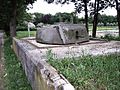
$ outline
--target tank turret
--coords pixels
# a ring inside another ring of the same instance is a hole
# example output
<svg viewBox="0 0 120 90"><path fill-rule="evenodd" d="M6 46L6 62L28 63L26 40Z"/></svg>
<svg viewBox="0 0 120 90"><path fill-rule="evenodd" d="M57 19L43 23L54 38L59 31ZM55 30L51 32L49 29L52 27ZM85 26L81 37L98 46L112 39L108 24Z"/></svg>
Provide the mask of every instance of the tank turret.
<svg viewBox="0 0 120 90"><path fill-rule="evenodd" d="M84 42L89 41L89 37L86 29L84 25L74 24L55 24L57 25L53 25L40 28L37 28L36 39L37 42L51 44L70 44Z"/></svg>

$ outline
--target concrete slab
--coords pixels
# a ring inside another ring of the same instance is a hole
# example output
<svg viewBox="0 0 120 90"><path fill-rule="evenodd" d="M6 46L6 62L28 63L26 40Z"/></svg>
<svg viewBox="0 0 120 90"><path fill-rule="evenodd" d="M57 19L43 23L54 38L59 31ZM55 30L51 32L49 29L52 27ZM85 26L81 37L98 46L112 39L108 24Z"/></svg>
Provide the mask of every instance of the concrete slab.
<svg viewBox="0 0 120 90"><path fill-rule="evenodd" d="M34 40L26 39L26 41L30 44L35 46L36 48L34 51L33 49L31 53L41 52L39 57L41 57L46 59L46 54L50 49L53 54L53 58L63 58L74 57L78 57L84 55L84 56L87 55L104 55L106 54L118 52L119 54L120 50L120 41L109 41L111 42L106 41L92 40L89 42L79 44L63 45L52 45L37 43L36 40Z"/></svg>
<svg viewBox="0 0 120 90"><path fill-rule="evenodd" d="M3 51L3 34L4 33L0 32L0 90L4 90L4 77L3 79L4 73L4 64Z"/></svg>

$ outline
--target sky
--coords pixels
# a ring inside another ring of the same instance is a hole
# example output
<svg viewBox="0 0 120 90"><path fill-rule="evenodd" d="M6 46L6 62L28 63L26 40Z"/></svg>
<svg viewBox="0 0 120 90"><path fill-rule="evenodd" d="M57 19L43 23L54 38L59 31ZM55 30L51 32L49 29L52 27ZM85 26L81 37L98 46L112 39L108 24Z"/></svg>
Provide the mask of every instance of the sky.
<svg viewBox="0 0 120 90"><path fill-rule="evenodd" d="M75 9L74 8L74 4L73 3L69 4L61 5L60 4L56 5L55 3L51 4L49 4L43 0L38 0L33 4L33 8L27 11L27 12L32 13L37 12L45 14L52 14L53 15L58 12L63 12L61 13L65 12L70 13L74 11ZM113 8L111 8L113 9L109 8L107 9L102 13L101 11L101 14L112 15L114 15L115 17L116 13L116 10ZM84 13L81 13L77 16L82 17L84 16Z"/></svg>

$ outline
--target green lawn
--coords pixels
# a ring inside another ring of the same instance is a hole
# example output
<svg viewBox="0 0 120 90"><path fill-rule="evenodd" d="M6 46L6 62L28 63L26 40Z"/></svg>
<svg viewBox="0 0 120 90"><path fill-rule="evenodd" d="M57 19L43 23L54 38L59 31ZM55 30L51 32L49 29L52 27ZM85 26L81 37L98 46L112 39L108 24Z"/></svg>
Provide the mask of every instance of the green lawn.
<svg viewBox="0 0 120 90"><path fill-rule="evenodd" d="M28 31L17 31L17 38L20 38L29 37ZM30 35L31 37L35 37L36 35L36 31L30 31Z"/></svg>
<svg viewBox="0 0 120 90"><path fill-rule="evenodd" d="M119 27L117 26L98 26L97 29L97 30L101 31L99 30L115 30ZM89 31L91 31L92 30L92 26L89 26Z"/></svg>
<svg viewBox="0 0 120 90"><path fill-rule="evenodd" d="M14 52L11 47L11 41L7 38L6 37L4 44L4 51L5 65L5 70L6 74L5 77L6 75L5 80L5 90L32 90L32 89L28 82L25 74L20 61L18 60Z"/></svg>
<svg viewBox="0 0 120 90"><path fill-rule="evenodd" d="M71 83L71 84L75 86L76 90L120 90L120 54L112 54L114 55L98 56L94 57L90 56L85 57L73 58L71 59L69 58L61 60L54 60L51 58L49 58L49 63L54 67L68 79Z"/></svg>

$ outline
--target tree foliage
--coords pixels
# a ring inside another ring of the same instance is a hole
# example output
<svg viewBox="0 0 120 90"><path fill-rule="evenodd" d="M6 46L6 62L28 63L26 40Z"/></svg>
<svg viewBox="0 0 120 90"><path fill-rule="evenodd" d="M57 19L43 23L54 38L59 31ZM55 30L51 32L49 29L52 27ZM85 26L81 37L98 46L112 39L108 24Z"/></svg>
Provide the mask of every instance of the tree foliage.
<svg viewBox="0 0 120 90"><path fill-rule="evenodd" d="M1 27L0 28L6 30L4 31L9 33L7 34L11 34L11 37L15 36L16 30L16 23L19 18L23 16L26 11L25 10L27 9L27 5L30 4L35 3L33 2L37 0L0 0L1 5L0 6L0 25Z"/></svg>
<svg viewBox="0 0 120 90"><path fill-rule="evenodd" d="M35 18L34 19L34 24L37 25L37 24L42 22L43 14L41 13L34 13Z"/></svg>
<svg viewBox="0 0 120 90"><path fill-rule="evenodd" d="M75 16L74 12L71 13L57 13L54 15L48 14L36 13L32 14L35 16L34 20L34 24L37 25L37 24L43 22L41 23L48 24L53 24L58 22L62 22L73 23L79 23L77 22L78 18L79 17Z"/></svg>
<svg viewBox="0 0 120 90"><path fill-rule="evenodd" d="M98 19L98 23L103 23L104 26L108 26L107 25L112 23L113 24L115 25L117 22L117 16L112 16L108 15L108 16L104 14L105 15L99 15Z"/></svg>

